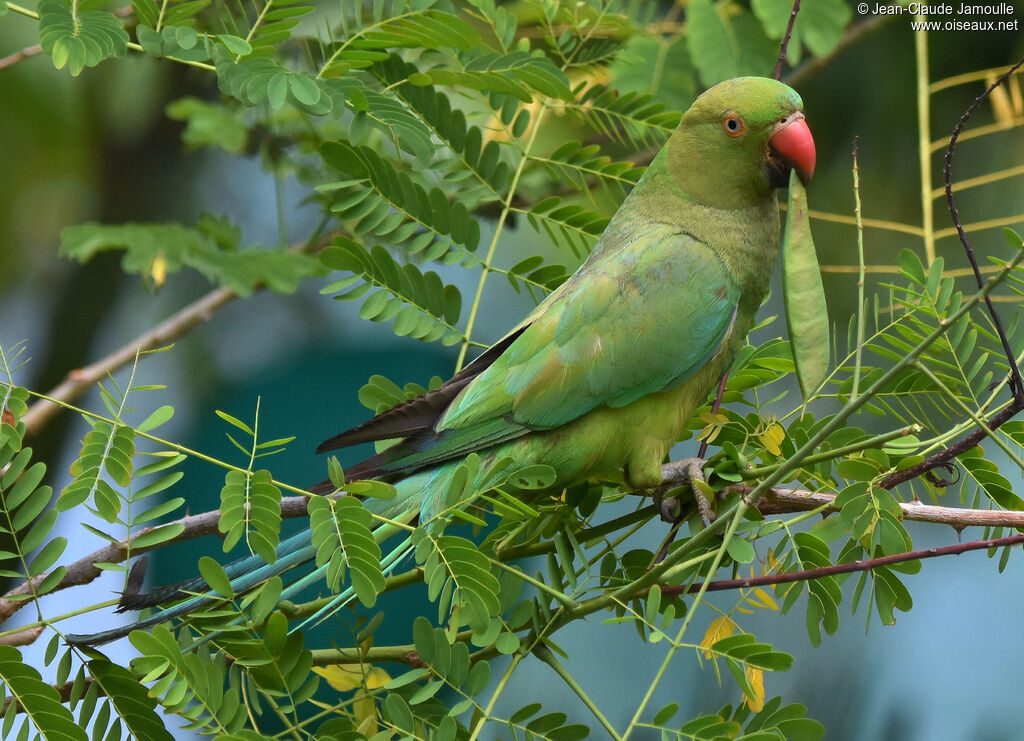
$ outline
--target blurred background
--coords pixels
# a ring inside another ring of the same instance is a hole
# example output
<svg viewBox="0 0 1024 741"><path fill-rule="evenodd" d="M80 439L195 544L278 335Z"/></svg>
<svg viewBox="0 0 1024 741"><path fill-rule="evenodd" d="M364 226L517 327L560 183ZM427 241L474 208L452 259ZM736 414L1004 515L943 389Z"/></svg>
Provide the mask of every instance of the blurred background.
<svg viewBox="0 0 1024 741"><path fill-rule="evenodd" d="M267 175L258 156L235 158L210 150L185 152L181 124L163 114L166 104L184 95L217 96L211 75L135 57L87 70L74 81L42 55L0 67L0 345L6 348L25 338L31 361L18 375L19 383L42 392L55 386L70 370L98 359L201 296L212 288L192 271L174 275L158 290L120 272L119 255L106 254L83 266L57 257L60 229L84 221L194 221L202 211L226 214L243 229L243 244L276 244L282 232L277 203L284 205L286 240L301 240L314 229L317 214L296 182ZM811 648L798 608L785 618L763 612L744 621L747 630L772 636L777 648L797 655L793 671L767 677L766 694L804 703L833 739L986 741L1022 737L1024 722L1017 673L1024 662L1024 642L1016 638L1024 607L1024 559L1015 552L1003 574L982 552L927 562L919 575L905 579L916 604L891 627L883 627L861 607L856 617L845 616L838 634ZM214 408L251 421L259 397L263 435L297 437L273 462L276 477L304 487L324 477L325 462L312 453L319 441L368 417L355 394L374 372L402 383L450 375L457 352L407 339L359 319L356 304L335 302L317 292L327 280L311 280L294 296L261 293L226 305L176 344L175 351L148 357L140 368L141 382L168 385L145 400L147 409L170 403L177 413L160 434L211 456L242 462ZM817 144L819 162L809 193L811 209L852 217L851 148L859 141L860 190L865 218L921 226L916 38L905 17L878 23L821 68L801 68L797 82ZM965 222L993 221L1024 228L1024 106L1019 75L1008 92L982 105L969 127L996 126L993 134L963 141L954 165L957 180L1017 165L1021 174L959 196ZM586 689L620 726L635 710L621 703L622 687L645 687L665 654L663 646L643 644L629 624L610 631L596 620L559 636L574 676L593 678ZM1010 32L929 32L925 50L932 81L1010 64L1024 54L1024 34ZM856 301L856 234L849 225L818 219L814 229L833 321L844 327ZM658 700L680 702L682 713L711 712L740 697L730 681L721 689L711 668L680 660L659 690ZM535 698L593 726L586 711L547 666L528 660L502 700L512 710ZM50 483L59 491L87 426L80 417L62 413L29 443L50 468ZM947 137L963 111L987 84L985 75L933 92L929 138ZM533 303L496 279L475 336L482 341L498 339ZM186 577L199 554L221 552L217 539L207 538L162 551L150 567L153 581L163 583ZM215 508L223 477L221 470L190 461L177 493L188 498L191 513ZM918 234L870 227L864 233L867 264L890 267L905 246L924 256ZM10 16L0 23L0 58L36 43L34 22ZM56 615L78 599L96 601L120 589L122 575L113 574L90 585L86 596L67 591L48 603ZM916 548L953 543L959 535L948 528L911 526ZM1005 254L1006 241L995 227L971 231L979 254ZM72 541L65 560L90 552L101 544L73 523L65 533ZM957 239L946 235L935 244L949 269L967 267ZM544 245L526 222L504 232L503 243ZM78 633L107 626L117 617L94 613L68 626ZM405 595L382 606L386 612L433 612ZM476 277L454 268L441 276L471 296ZM943 201L935 201L935 229L951 226ZM940 187L942 151L934 151L932 187ZM872 273L869 292L893 276ZM781 320L766 330L761 339L785 332ZM1019 491L1021 472L1002 467ZM649 548L662 534L641 532ZM365 451L355 450L341 460L354 463ZM692 440L676 452L696 454ZM728 595L713 600L727 609L732 603ZM774 302L761 315L782 314ZM79 403L98 408L95 394ZM558 257L572 268L572 255ZM324 629L345 631L339 622Z"/></svg>

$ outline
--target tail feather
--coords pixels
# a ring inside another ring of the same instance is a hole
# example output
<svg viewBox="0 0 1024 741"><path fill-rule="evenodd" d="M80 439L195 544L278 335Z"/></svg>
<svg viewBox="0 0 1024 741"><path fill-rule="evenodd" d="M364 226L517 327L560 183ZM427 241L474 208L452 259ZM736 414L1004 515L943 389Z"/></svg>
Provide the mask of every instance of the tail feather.
<svg viewBox="0 0 1024 741"><path fill-rule="evenodd" d="M329 603L321 607L318 611L298 625L290 629L289 633L319 624L356 598L355 590L350 587L337 594ZM412 549L411 538L407 538L382 559L381 564L384 575L388 576Z"/></svg>
<svg viewBox="0 0 1024 741"><path fill-rule="evenodd" d="M208 591L209 587L200 576L172 586L161 588L146 594L124 594L119 605L117 612L146 607L156 606L175 599L187 597L183 602L155 613L149 617L124 626L92 634L70 634L65 637L68 644L96 646L125 637L134 630L143 630L182 616L197 609L219 602L221 598L194 594ZM224 567L236 594L244 593L266 580L315 558L316 551L311 542L311 532L307 529L282 541L277 548L278 559L272 564L266 564L259 556L249 556L235 561Z"/></svg>

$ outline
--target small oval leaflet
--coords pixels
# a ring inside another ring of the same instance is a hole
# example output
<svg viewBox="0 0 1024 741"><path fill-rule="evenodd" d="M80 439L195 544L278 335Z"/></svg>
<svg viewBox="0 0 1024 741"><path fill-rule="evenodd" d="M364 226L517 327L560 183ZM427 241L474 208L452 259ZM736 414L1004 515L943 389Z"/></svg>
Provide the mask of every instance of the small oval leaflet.
<svg viewBox="0 0 1024 741"><path fill-rule="evenodd" d="M810 228L805 188L794 170L790 175L788 208L783 249L783 290L787 324L797 376L804 400L808 400L827 375L829 359L829 321L821 276Z"/></svg>

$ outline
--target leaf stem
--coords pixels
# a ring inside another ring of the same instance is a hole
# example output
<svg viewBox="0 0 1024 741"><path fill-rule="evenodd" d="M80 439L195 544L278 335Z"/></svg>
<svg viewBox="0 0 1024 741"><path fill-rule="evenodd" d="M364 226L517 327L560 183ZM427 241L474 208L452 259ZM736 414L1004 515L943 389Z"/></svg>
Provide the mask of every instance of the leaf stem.
<svg viewBox="0 0 1024 741"><path fill-rule="evenodd" d="M455 367L455 373L460 371L465 360L489 272L504 225L512 209L512 202L520 180L541 127L541 123L547 110L547 103L542 103L533 121L533 129L513 177L499 217L485 258L472 305Z"/></svg>
<svg viewBox="0 0 1024 741"><path fill-rule="evenodd" d="M865 269L863 227L860 195L859 188L859 174L857 157L858 145L855 137L852 155L852 166L853 188L855 206L854 210L857 228L858 262L859 271L857 285L858 296L857 311L857 326L855 363L851 394L851 398L857 398L861 374L862 355L865 335Z"/></svg>
<svg viewBox="0 0 1024 741"><path fill-rule="evenodd" d="M929 268L935 259L935 246L933 202L931 195L932 171L930 142L930 106L928 74L929 66L927 33L914 33L917 90L919 162L921 177L921 199L923 238L926 257L926 264ZM914 21L924 21L924 16L915 14Z"/></svg>
<svg viewBox="0 0 1024 741"><path fill-rule="evenodd" d="M533 648L533 654L542 661L550 666L563 681L577 696L591 712L613 740L621 741L622 737L617 733L609 721L601 712L599 708L589 697L575 679L556 658L551 650L545 644L539 644Z"/></svg>
<svg viewBox="0 0 1024 741"><path fill-rule="evenodd" d="M811 465L869 449L879 448L892 441L920 431L922 426L914 424L903 428L879 435L841 447L808 456L801 461L801 466ZM771 473L781 466L783 462L771 465L749 468L739 473L746 479L758 478Z"/></svg>

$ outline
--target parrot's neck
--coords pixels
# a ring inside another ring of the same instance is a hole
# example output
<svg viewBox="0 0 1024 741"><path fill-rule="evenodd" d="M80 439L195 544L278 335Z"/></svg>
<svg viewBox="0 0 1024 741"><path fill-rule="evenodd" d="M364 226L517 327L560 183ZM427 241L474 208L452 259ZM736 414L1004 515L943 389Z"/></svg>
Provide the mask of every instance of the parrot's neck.
<svg viewBox="0 0 1024 741"><path fill-rule="evenodd" d="M673 226L708 246L725 264L745 296L759 305L767 288L777 255L780 227L778 204L773 190L754 204L729 208L718 208L697 202L688 195L666 169L666 157L664 149L655 159L620 208L592 258L631 243L635 232L654 222Z"/></svg>

